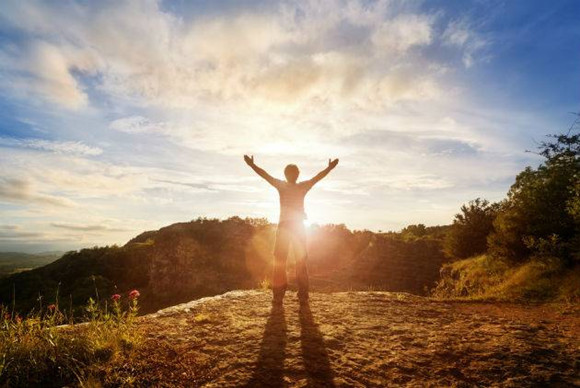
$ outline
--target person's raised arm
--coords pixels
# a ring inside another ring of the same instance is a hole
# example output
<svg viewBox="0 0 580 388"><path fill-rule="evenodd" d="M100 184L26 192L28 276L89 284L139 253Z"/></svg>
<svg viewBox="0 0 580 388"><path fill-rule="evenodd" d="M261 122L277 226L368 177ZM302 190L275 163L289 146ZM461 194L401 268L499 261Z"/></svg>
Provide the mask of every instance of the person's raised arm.
<svg viewBox="0 0 580 388"><path fill-rule="evenodd" d="M277 184L278 180L270 175L264 170L256 165L254 162L254 156L252 155L251 157L247 155L244 155L244 159L247 164L261 177L264 179L273 186L277 188Z"/></svg>
<svg viewBox="0 0 580 388"><path fill-rule="evenodd" d="M308 181L310 187L311 187L318 182L328 175L337 165L339 161L339 159L332 160L330 159L329 158L328 167L318 173L318 174Z"/></svg>

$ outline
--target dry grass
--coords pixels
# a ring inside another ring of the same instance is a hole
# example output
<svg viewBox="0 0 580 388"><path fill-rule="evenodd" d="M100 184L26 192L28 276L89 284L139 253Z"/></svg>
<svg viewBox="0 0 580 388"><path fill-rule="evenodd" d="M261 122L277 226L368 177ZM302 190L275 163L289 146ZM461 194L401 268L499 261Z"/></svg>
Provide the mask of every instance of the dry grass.
<svg viewBox="0 0 580 388"><path fill-rule="evenodd" d="M437 298L464 298L472 300L485 300L531 302L545 302L550 301L572 303L580 301L580 266L570 270L563 268L559 260L555 259L532 260L518 265L510 265L503 261L491 258L486 254L444 265L441 271L441 278L431 295Z"/></svg>
<svg viewBox="0 0 580 388"><path fill-rule="evenodd" d="M109 309L100 307L91 298L86 307L87 321L76 325L55 304L31 313L24 318L2 307L0 313L2 318L0 334L0 385L13 387L26 387L33 386L54 387L74 384L80 386L95 386L96 379L93 373L98 364L107 364L115 360L117 356L130 354L137 346L140 338L135 328L135 321L138 308L137 299L133 298L129 303L127 311L122 311L119 301L113 301Z"/></svg>

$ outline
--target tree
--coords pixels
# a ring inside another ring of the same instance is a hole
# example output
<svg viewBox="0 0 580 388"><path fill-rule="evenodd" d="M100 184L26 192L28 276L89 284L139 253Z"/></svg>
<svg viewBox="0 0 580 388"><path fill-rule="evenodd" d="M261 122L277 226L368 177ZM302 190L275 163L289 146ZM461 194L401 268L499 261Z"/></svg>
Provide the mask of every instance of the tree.
<svg viewBox="0 0 580 388"><path fill-rule="evenodd" d="M544 251L549 242L558 242L557 251L567 259L571 257L569 247L578 232L578 189L580 174L580 134L571 134L578 129L578 120L566 134L550 135L551 141L539 143L539 154L547 160L536 169L528 167L517 176L508 193L508 198L503 204L500 212L494 223L494 231L488 239L490 251L494 256L506 258L515 261L525 260L538 251L540 245Z"/></svg>
<svg viewBox="0 0 580 388"><path fill-rule="evenodd" d="M568 203L568 211L573 218L576 224L577 228L580 227L580 179L578 179L572 189L572 194L570 199Z"/></svg>
<svg viewBox="0 0 580 388"><path fill-rule="evenodd" d="M414 225L409 225L401 230L401 234L404 238L413 240L414 239L421 238L427 235L427 227L423 224L412 224Z"/></svg>
<svg viewBox="0 0 580 388"><path fill-rule="evenodd" d="M456 214L452 224L445 238L444 245L444 251L447 256L457 259L466 258L485 253L487 249L487 238L493 229L493 223L498 213L499 205L495 203L491 204L489 201L478 198L462 206L461 213Z"/></svg>

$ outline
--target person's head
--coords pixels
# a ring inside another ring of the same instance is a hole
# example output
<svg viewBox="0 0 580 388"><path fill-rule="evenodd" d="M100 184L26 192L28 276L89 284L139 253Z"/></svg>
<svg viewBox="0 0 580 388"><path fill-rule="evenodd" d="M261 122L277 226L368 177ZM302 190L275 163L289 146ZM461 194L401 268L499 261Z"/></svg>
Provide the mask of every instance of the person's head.
<svg viewBox="0 0 580 388"><path fill-rule="evenodd" d="M285 167L284 171L284 175L285 175L287 181L291 183L296 183L297 180L300 172L297 166L293 164L290 164Z"/></svg>

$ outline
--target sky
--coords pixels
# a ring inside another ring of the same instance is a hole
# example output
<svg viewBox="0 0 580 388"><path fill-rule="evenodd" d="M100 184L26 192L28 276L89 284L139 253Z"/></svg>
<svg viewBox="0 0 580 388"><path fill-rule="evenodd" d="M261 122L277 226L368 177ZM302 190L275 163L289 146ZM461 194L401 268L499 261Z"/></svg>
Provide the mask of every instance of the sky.
<svg viewBox="0 0 580 388"><path fill-rule="evenodd" d="M463 203L479 197L495 201L503 199L518 172L528 165L537 166L542 160L530 152L546 134L566 131L580 107L580 3L574 0L536 1L209 1L40 1L4 0L0 9L0 251L28 251L63 250L122 243L142 232L201 217L266 217L275 223L278 210L277 193L243 163L243 154L254 155L256 163L280 179L285 165L295 162L306 180L327 166L329 158L340 158L339 166L307 195L306 210L310 223L344 223L351 229L398 230L409 224L449 224Z"/></svg>

